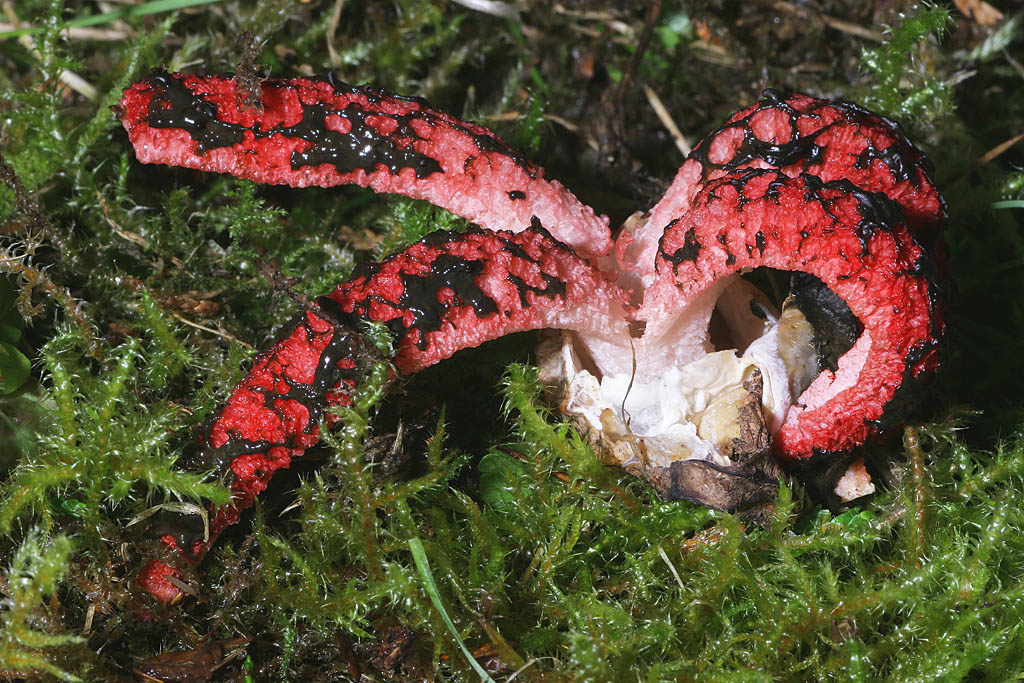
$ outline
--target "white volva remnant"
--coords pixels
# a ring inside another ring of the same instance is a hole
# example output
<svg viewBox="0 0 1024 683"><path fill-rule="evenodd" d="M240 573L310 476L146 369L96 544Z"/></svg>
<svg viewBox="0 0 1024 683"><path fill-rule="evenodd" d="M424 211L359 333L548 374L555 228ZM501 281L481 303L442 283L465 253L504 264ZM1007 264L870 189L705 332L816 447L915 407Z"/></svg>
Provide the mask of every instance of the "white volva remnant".
<svg viewBox="0 0 1024 683"><path fill-rule="evenodd" d="M624 465L642 457L649 466L668 467L673 461L697 458L725 466L731 464L728 455L721 453L712 436L716 430L708 424L716 419L725 404L734 403L748 393L744 385L758 371L761 377L760 405L766 427L773 434L781 427L792 401L786 369L778 350L777 322L769 318L764 324L764 332L740 354L734 349L711 352L683 365L664 368L661 372L642 379L631 372L608 374L599 377L585 367L574 347L572 334L563 334L557 358L548 368L565 383L561 410L581 420L612 449L615 459Z"/></svg>

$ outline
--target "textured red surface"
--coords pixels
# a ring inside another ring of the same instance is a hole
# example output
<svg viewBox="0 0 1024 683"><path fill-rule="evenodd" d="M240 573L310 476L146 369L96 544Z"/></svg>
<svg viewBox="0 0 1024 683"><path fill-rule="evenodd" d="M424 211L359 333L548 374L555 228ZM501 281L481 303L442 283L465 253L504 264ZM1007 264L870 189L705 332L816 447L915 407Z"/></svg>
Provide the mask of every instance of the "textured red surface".
<svg viewBox="0 0 1024 683"><path fill-rule="evenodd" d="M546 328L572 329L596 336L627 332L623 310L628 296L591 265L542 230L530 229L517 234L474 230L462 235L441 235L416 244L375 266L370 274L356 276L328 295L346 312L381 322L392 321L397 341L395 364L404 373L413 373L459 351L514 332ZM422 318L431 321L430 330L416 324ZM412 282L418 293L413 295Z"/></svg>
<svg viewBox="0 0 1024 683"><path fill-rule="evenodd" d="M252 110L239 105L244 96L230 77L156 73L126 89L120 104L121 119L140 162L168 164L239 176L259 182L299 187L356 184L384 193L395 193L426 200L491 230L522 230L536 216L559 240L589 256L607 253L612 245L606 217L599 217L557 182L544 179L542 169L527 161L488 130L431 108L422 100L391 95L365 87L354 87L327 79L270 79L262 82L262 106Z"/></svg>
<svg viewBox="0 0 1024 683"><path fill-rule="evenodd" d="M871 344L856 383L813 410L792 410L774 441L777 451L786 458L805 458L822 451L845 451L866 441L907 373L908 359L913 359L909 373L912 378L937 369L937 345L941 327L928 280L917 268L926 255L902 223L859 228L868 210L854 195L840 188L820 187L805 177L789 178L772 170L753 174L738 172L707 184L697 196L693 207L666 231L659 261L660 279L648 292L650 306L664 298L666 311L694 297L725 275L758 266L812 273L843 299L863 324ZM671 256L681 252L695 257L673 262Z"/></svg>
<svg viewBox="0 0 1024 683"><path fill-rule="evenodd" d="M909 228L922 243L935 244L946 218L946 206L932 179L931 163L906 137L898 124L853 104L816 99L800 94L783 95L768 90L765 97L756 104L734 114L725 125L713 131L697 145L661 201L653 208L644 232L633 237L638 245L631 247L621 266L628 270L648 274L654 265L657 243L669 223L688 211L698 192L708 183L745 169L777 169L789 178L810 175L824 182L845 180L859 190L883 193L899 205ZM943 263L943 247L939 244L935 256Z"/></svg>
<svg viewBox="0 0 1024 683"><path fill-rule="evenodd" d="M855 105L815 99L800 93L783 97L771 97L733 115L727 123L702 141L694 156L699 161L703 154L707 180L715 180L741 168L777 168L791 179L803 174L815 176L822 181L846 180L862 190L883 193L900 206L911 230L935 230L939 219L945 217L945 205L930 176L931 168L924 155L908 141L898 124ZM799 143L795 152L784 148L795 142Z"/></svg>
<svg viewBox="0 0 1024 683"><path fill-rule="evenodd" d="M847 451L877 432L888 404L908 379L920 380L938 369L938 346L945 329L938 292L944 259L941 231L946 219L945 204L931 177L931 165L895 123L855 105L767 91L762 101L737 113L698 144L661 202L654 208L647 229L658 237L657 282L647 293L639 317L653 310L666 319L727 274L760 266L812 273L843 299L865 327L868 357L854 382L822 404L806 410L793 408L773 444L783 458L799 461L818 453ZM655 246L652 236L639 235L631 258L646 258ZM650 267L626 263L625 268ZM921 246L932 245L932 255Z"/></svg>
<svg viewBox="0 0 1024 683"><path fill-rule="evenodd" d="M159 601L166 604L170 604L180 600L183 594L180 588L166 578L171 577L180 580L183 574L179 569L159 561L151 561L142 569L137 578L137 583L140 587Z"/></svg>
<svg viewBox="0 0 1024 683"><path fill-rule="evenodd" d="M315 418L311 421L310 408L305 402L288 397L294 387L305 388L314 384L315 374L329 343L338 332L332 325L313 313L306 313L304 322L274 348L258 357L253 368L232 394L227 404L208 429L208 446L216 450L230 443L268 443L265 451L238 455L231 462L236 507L249 505L254 497L264 490L274 471L289 465L290 461L318 441L318 426ZM345 403L344 387L333 387L323 396L327 406ZM352 367L353 363L348 357L337 360L343 366Z"/></svg>
<svg viewBox="0 0 1024 683"><path fill-rule="evenodd" d="M319 422L322 416L329 424L334 420L327 408L348 403L347 391L356 384L346 373L357 370L343 331L313 312L303 315L277 345L257 356L251 371L234 390L227 403L200 437L200 468L207 469L229 468L233 499L231 504L210 510L210 538L189 543L168 535L162 538L163 543L179 551L186 545L191 563L198 562L223 530L238 521L241 511L251 506L256 496L264 490L275 472L290 465L292 459L301 455L319 440ZM160 578L160 573L150 564L139 576L140 584L158 589L148 591L164 603L179 590Z"/></svg>

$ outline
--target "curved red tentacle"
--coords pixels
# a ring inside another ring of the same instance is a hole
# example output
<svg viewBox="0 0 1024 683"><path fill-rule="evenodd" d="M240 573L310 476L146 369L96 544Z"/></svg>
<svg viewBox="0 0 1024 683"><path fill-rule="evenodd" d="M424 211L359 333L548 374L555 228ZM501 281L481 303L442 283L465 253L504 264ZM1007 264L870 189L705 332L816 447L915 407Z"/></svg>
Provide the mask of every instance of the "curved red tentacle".
<svg viewBox="0 0 1024 683"><path fill-rule="evenodd" d="M316 312L308 311L285 327L275 345L257 356L249 373L235 388L223 409L198 433L198 444L185 463L192 470L216 472L228 478L232 492L232 503L210 509L208 535L203 528L191 528L177 519L159 520L150 528L159 532L162 543L174 551L165 558L148 562L137 577L138 586L162 603L174 603L184 595L171 579L180 580L182 573L178 565L198 563L224 530L239 520L241 514L267 486L274 474L319 441L320 421L333 422L330 407L347 404L365 369L360 362L360 339L357 332Z"/></svg>
<svg viewBox="0 0 1024 683"><path fill-rule="evenodd" d="M760 102L733 115L728 121L694 148L691 158L700 162L705 180L714 180L743 168L775 168L792 178L807 174L826 182L845 180L862 190L884 194L899 206L909 228L915 235L924 230L934 230L946 214L945 204L934 183L932 164L907 137L898 123L851 103L817 99L801 94L788 94L766 89Z"/></svg>
<svg viewBox="0 0 1024 683"><path fill-rule="evenodd" d="M633 239L621 260L623 269L651 275L658 241L670 222L687 212L700 190L708 183L744 169L776 169L791 179L808 174L824 182L845 180L861 191L883 193L898 205L913 236L944 264L940 233L947 216L946 205L933 180L933 167L925 155L909 140L898 123L851 103L820 99L768 89L758 103L740 111L696 145L661 201L652 210L644 228L623 239Z"/></svg>
<svg viewBox="0 0 1024 683"><path fill-rule="evenodd" d="M578 330L593 338L613 338L627 332L624 309L627 295L606 279L605 275L552 237L534 221L534 227L520 233L490 232L474 228L463 234L436 233L380 263L362 267L353 278L324 298L335 302L341 314L362 316L387 323L397 338L396 366L404 373L413 373L452 355L455 351L518 331L548 328Z"/></svg>
<svg viewBox="0 0 1024 683"><path fill-rule="evenodd" d="M718 280L730 274L760 266L811 273L841 298L864 326L860 338L840 360L837 372L823 371L791 409L774 443L779 454L796 461L822 452L845 451L864 442L869 435L880 430L882 418L899 419L887 409L900 400L897 391L931 375L938 366L938 345L943 332L933 260L912 236L898 205L883 194L859 189L845 179L824 182L806 173L792 178L777 170L745 169L721 176L701 189L689 210L666 230L658 257L659 281L649 290L645 305L665 311L680 310ZM647 327L655 337L668 318Z"/></svg>
<svg viewBox="0 0 1024 683"><path fill-rule="evenodd" d="M475 227L462 234L437 232L377 264L365 266L353 278L319 301L320 310L306 312L284 330L278 343L257 357L252 369L234 390L226 405L200 435L200 447L191 467L230 473L233 503L211 511L210 534L205 538L166 533L161 540L179 552L177 559L198 562L223 530L238 521L240 515L267 486L274 474L319 441L320 421L333 422L329 407L347 404L364 371L367 357L354 330L361 319L385 323L396 335L395 366L406 375L449 357L457 351L513 332L551 327L579 330L598 336L623 332L626 294L580 257L537 225L520 232L489 232ZM137 579L143 589L164 603L181 598L164 575L181 576L174 566L153 560Z"/></svg>
<svg viewBox="0 0 1024 683"><path fill-rule="evenodd" d="M396 96L369 87L344 84L330 75L323 78L268 79L260 83L260 106L251 109L243 104L246 94L231 77L155 72L125 90L118 111L140 162L175 165L233 175L268 184L285 184L295 187L357 184L381 193L396 193L428 201L491 230L519 230L536 216L561 241L590 258L609 252L611 244L607 218L598 216L556 181L544 179L544 172L488 130L431 108L423 99Z"/></svg>

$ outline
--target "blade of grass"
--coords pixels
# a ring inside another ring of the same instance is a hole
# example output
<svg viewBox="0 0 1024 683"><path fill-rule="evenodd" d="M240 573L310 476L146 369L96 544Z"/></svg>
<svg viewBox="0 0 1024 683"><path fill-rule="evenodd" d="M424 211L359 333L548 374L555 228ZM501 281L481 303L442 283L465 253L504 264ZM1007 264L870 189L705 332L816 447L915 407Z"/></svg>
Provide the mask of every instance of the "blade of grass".
<svg viewBox="0 0 1024 683"><path fill-rule="evenodd" d="M121 9L104 13L81 16L64 23L61 29L84 27L108 23L118 20L178 10L196 6L220 2L220 0L155 0L138 6L127 6ZM42 33L45 29L41 27L30 27L3 32L0 32L0 40Z"/></svg>
<svg viewBox="0 0 1024 683"><path fill-rule="evenodd" d="M443 604L435 583L432 574L421 540L417 538L410 538L408 544L415 564L426 591L434 606L438 611L447 628L455 639L470 665L480 676L482 681L487 681L494 683L494 681L472 655L464 643Z"/></svg>

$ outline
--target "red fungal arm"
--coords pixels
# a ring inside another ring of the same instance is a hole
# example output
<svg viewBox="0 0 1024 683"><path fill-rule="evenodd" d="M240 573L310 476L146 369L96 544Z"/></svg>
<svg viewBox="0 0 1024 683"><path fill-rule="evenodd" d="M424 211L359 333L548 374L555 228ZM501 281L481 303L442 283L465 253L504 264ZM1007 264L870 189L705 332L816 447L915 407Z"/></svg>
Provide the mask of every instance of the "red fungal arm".
<svg viewBox="0 0 1024 683"><path fill-rule="evenodd" d="M865 328L855 346L840 359L837 372L823 371L791 410L774 443L781 455L794 462L822 453L849 450L886 426L882 419L898 419L900 396L916 380L923 380L938 367L937 349L943 328L936 296L935 267L930 257L912 237L898 205L883 194L860 190L844 179L824 183L810 174L791 178L776 170L746 169L727 174L701 188L692 208L666 230L658 258L659 280L649 291L643 307L680 310L717 280L743 269L761 266L813 274L844 300Z"/></svg>
<svg viewBox="0 0 1024 683"><path fill-rule="evenodd" d="M613 337L626 331L624 308L627 294L605 279L604 275L538 226L519 233L493 233L474 228L461 236L438 232L379 264L370 265L326 297L345 315L356 315L387 323L397 339L396 366L404 373L412 373L448 357L461 348L472 347L510 333L534 329L553 328L581 330L591 337Z"/></svg>
<svg viewBox="0 0 1024 683"><path fill-rule="evenodd" d="M286 330L283 340L270 350L258 356L251 371L235 389L224 408L202 435L199 469L230 469L234 498L232 506L218 512L211 522L211 536L237 521L238 510L249 507L277 470L289 466L292 458L300 456L319 440L319 422L328 407L348 404L348 393L358 382L362 369L356 366L355 353L358 342L355 333L313 312L306 312ZM192 548L193 554L202 554L206 549Z"/></svg>
<svg viewBox="0 0 1024 683"><path fill-rule="evenodd" d="M201 446L194 468L228 471L234 496L232 504L212 511L209 538L204 540L169 534L161 540L175 550L187 549L190 561L197 562L224 529L237 521L241 511L250 506L276 472L319 440L319 423L328 407L346 404L362 373L356 328L360 319L387 323L397 338L396 367L403 373L412 373L450 356L457 351L517 331L552 327L581 330L597 337L625 332L623 308L627 296L590 264L537 225L520 232L490 232L475 228L463 234L435 233L382 262L368 266L319 302L321 311L305 313L285 331L280 342L257 357L251 371L234 390L227 404L200 436ZM140 587L164 603L179 598L153 560L138 577Z"/></svg>
<svg viewBox="0 0 1024 683"><path fill-rule="evenodd" d="M268 184L287 184L295 187L355 184L383 193L395 193L426 200L491 230L519 230L536 217L561 241L588 257L606 254L612 246L606 217L599 217L556 181L545 180L541 168L529 162L487 129L430 108L424 100L392 95L367 87L352 87L329 76L322 78L271 79L261 82L261 106L251 109L241 105L246 95L231 77L156 72L125 90L118 112L140 162L168 164L233 175Z"/></svg>
<svg viewBox="0 0 1024 683"><path fill-rule="evenodd" d="M359 341L354 331L313 312L306 312L288 326L275 346L257 356L252 369L233 391L226 405L199 436L199 447L188 463L192 469L217 471L228 476L233 494L232 504L210 510L209 537L191 533L174 522L156 525L174 530L163 535L160 540L175 552L168 559L178 562L198 563L225 528L238 521L241 511L251 506L256 496L264 490L275 472L290 465L292 459L301 455L319 440L319 421L324 416L330 423L329 407L348 403L348 394L357 384L363 369L357 364ZM165 575L181 578L182 570L152 559L136 578L139 585L160 602L169 603L181 599L180 591Z"/></svg>
<svg viewBox="0 0 1024 683"><path fill-rule="evenodd" d="M821 100L800 94L787 94L767 89L759 103L733 115L727 123L705 139L694 150L690 157L700 163L706 180L714 180L742 168L776 168L792 179L806 173L826 182L844 180L863 190L882 193L899 206L912 232L936 229L938 221L945 218L945 204L932 179L933 168L923 153L911 143L898 123L851 103Z"/></svg>
<svg viewBox="0 0 1024 683"><path fill-rule="evenodd" d="M803 462L816 453L848 450L901 418L903 399L935 372L944 325L939 295L944 259L941 231L946 219L946 206L933 181L931 164L894 122L855 105L766 90L758 103L741 111L699 143L644 226L617 250L621 267L658 281L647 293L637 318L646 319L652 336L700 292L725 275L760 266L812 273L842 299L865 327L863 335L841 361L837 373L825 370L791 410L773 444L785 459ZM657 276L649 275L649 260L656 256Z"/></svg>
<svg viewBox="0 0 1024 683"><path fill-rule="evenodd" d="M844 180L862 191L883 193L900 208L906 223L917 240L932 250L946 217L945 203L934 183L931 162L908 139L898 123L851 103L830 101L768 89L758 103L733 115L726 124L712 132L695 147L662 200L654 207L644 228L631 237L634 241L621 260L624 269L648 274L657 250L657 242L670 222L687 211L699 191L708 183L743 169L776 169L791 179L808 174L824 182Z"/></svg>

